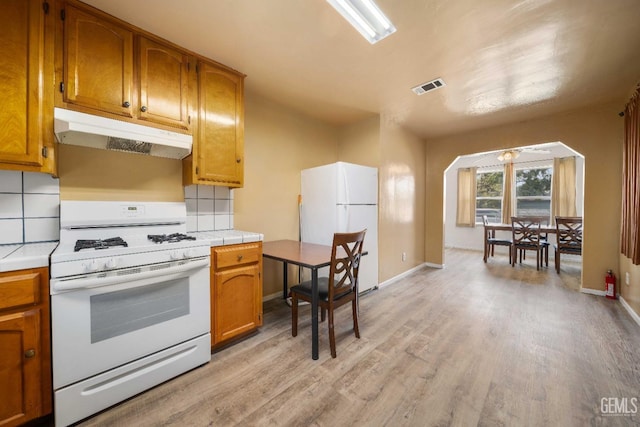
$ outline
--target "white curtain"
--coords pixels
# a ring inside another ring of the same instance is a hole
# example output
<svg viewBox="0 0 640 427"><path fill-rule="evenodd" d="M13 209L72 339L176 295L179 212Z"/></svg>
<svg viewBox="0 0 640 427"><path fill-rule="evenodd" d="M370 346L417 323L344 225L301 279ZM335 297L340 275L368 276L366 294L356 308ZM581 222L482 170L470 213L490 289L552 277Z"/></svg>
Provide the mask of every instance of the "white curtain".
<svg viewBox="0 0 640 427"><path fill-rule="evenodd" d="M457 209L456 226L462 226L475 227L476 197L477 190L476 181L477 168L473 167L471 168L464 168L458 169L458 181L457 204Z"/></svg>
<svg viewBox="0 0 640 427"><path fill-rule="evenodd" d="M515 170L513 162L504 163L504 172L503 176L504 184L503 191L502 214L502 223L507 224L511 224L511 217L515 215Z"/></svg>
<svg viewBox="0 0 640 427"><path fill-rule="evenodd" d="M552 185L552 198L551 207L552 213L551 217L552 224L555 224L555 216L577 216L576 201L576 161L575 157L566 157L564 158L554 158Z"/></svg>

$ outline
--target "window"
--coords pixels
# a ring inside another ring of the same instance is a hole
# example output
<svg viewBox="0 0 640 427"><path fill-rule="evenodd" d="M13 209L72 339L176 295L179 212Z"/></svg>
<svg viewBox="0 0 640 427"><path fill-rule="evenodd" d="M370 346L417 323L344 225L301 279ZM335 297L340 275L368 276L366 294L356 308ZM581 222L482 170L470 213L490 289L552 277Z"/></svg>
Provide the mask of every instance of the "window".
<svg viewBox="0 0 640 427"><path fill-rule="evenodd" d="M550 219L551 211L551 195L552 167L541 167L543 168L516 169L516 216L541 216Z"/></svg>
<svg viewBox="0 0 640 427"><path fill-rule="evenodd" d="M482 216L486 215L490 223L501 223L502 213L503 177L503 171L494 171L492 172L481 172L477 173L476 217L476 223L482 223Z"/></svg>

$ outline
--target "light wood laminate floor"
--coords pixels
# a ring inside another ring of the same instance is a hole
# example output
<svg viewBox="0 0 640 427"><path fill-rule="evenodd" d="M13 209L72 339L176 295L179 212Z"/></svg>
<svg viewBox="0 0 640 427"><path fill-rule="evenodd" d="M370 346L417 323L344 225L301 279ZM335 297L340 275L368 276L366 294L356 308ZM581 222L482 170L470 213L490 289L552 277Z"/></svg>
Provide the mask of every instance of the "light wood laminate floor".
<svg viewBox="0 0 640 427"><path fill-rule="evenodd" d="M446 269L425 268L399 281L360 298L360 340L353 337L349 306L338 310L336 322L337 360L330 357L326 322L320 324L320 359L314 362L310 356L310 316L308 306L301 309L299 335L293 339L290 330L290 308L279 299L265 303L264 326L257 335L213 355L211 362L84 421L81 426L211 426L474 426L557 426L640 425L640 416L606 416L601 413L601 398L640 398L640 328L617 301L578 292L579 267L563 264L562 274L556 275L553 265L536 272L534 258L512 268L505 257L495 256L485 265L479 252L446 250Z"/></svg>

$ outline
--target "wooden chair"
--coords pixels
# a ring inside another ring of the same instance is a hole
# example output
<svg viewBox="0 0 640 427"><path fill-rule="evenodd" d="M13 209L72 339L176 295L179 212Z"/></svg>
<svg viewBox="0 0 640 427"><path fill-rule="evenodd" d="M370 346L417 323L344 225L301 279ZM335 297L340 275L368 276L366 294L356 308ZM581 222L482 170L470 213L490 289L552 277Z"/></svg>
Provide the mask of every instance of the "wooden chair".
<svg viewBox="0 0 640 427"><path fill-rule="evenodd" d="M545 244L540 237L540 222L539 218L525 217L512 217L512 233L513 239L512 262L512 266L515 266L516 260L518 253L520 257L520 263L522 262L523 252L529 251L536 251L536 268L538 271L542 264L545 248ZM548 258L547 263L548 266Z"/></svg>
<svg viewBox="0 0 640 427"><path fill-rule="evenodd" d="M333 239L331 261L329 272L329 277L318 278L319 307L322 311L322 320L324 320L324 311L328 311L329 321L329 337L332 357L336 358L336 350L334 326L334 309L351 302L353 319L353 326L356 338L360 338L358 323L358 274L363 242L366 230L350 233L335 233ZM298 299L311 303L312 295L312 286L311 281L306 281L290 288L290 292L292 307L292 336L297 336L298 307Z"/></svg>
<svg viewBox="0 0 640 427"><path fill-rule="evenodd" d="M581 255L582 243L582 217L565 217L555 216L556 226L556 236L557 242L554 246L555 252L555 268L557 273L560 274L560 254L562 253L576 255Z"/></svg>
<svg viewBox="0 0 640 427"><path fill-rule="evenodd" d="M485 215L482 216L484 229L484 255L483 259L486 264L489 255L493 257L494 253L495 246L504 246L508 247L509 251L509 264L512 260L512 251L513 241L510 239L500 239L495 237L495 230L490 230L486 227L489 225L488 217Z"/></svg>

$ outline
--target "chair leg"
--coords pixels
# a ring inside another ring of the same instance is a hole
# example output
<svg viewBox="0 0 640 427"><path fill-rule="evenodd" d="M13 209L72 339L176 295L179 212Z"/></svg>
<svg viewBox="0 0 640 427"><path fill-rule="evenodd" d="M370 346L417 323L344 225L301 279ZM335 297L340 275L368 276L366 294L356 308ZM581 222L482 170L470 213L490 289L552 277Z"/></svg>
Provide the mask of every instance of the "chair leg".
<svg viewBox="0 0 640 427"><path fill-rule="evenodd" d="M328 308L329 326L329 335L331 354L332 358L336 358L337 357L336 352L335 333L334 328L334 313L332 308Z"/></svg>
<svg viewBox="0 0 640 427"><path fill-rule="evenodd" d="M358 321L358 315L357 302L355 298L352 302L353 321L354 329L355 334L356 338L360 338L359 328Z"/></svg>
<svg viewBox="0 0 640 427"><path fill-rule="evenodd" d="M555 268L558 275L560 272L560 254L556 249L555 254Z"/></svg>
<svg viewBox="0 0 640 427"><path fill-rule="evenodd" d="M326 318L326 311L324 307L319 308L321 309L321 322L324 322Z"/></svg>
<svg viewBox="0 0 640 427"><path fill-rule="evenodd" d="M538 250L536 252L536 269L539 270L542 262L541 256L541 252L542 251Z"/></svg>
<svg viewBox="0 0 640 427"><path fill-rule="evenodd" d="M297 336L298 310L298 300L294 293L291 295L292 311L292 336L295 337Z"/></svg>

